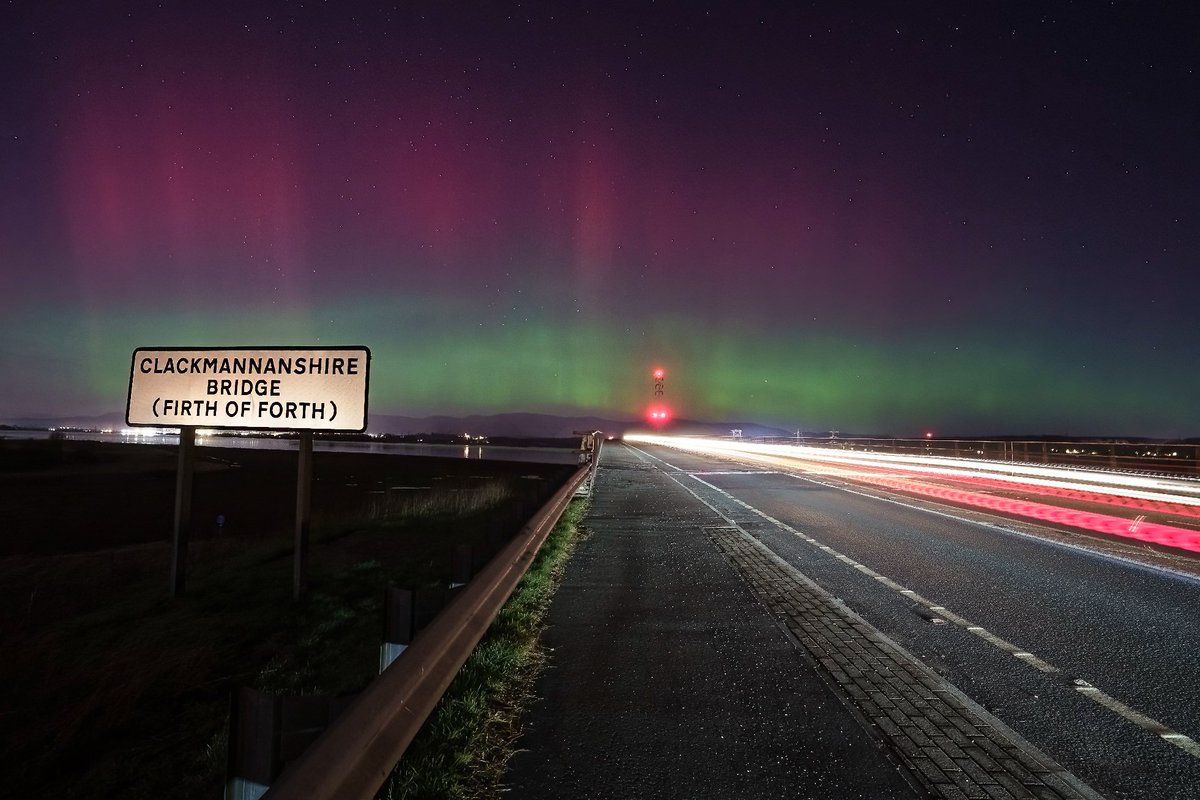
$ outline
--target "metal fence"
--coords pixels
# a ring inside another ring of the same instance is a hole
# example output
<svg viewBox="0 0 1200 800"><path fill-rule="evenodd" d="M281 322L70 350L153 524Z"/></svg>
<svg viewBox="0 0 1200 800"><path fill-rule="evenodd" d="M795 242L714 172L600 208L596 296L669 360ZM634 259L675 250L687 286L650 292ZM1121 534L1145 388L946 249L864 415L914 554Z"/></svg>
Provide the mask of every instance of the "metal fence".
<svg viewBox="0 0 1200 800"><path fill-rule="evenodd" d="M584 488L599 456L599 441L585 438L584 463L499 553L455 593L452 600L381 674L360 693L269 787L257 785L253 796L274 800L336 800L373 798L523 575L571 500Z"/></svg>
<svg viewBox="0 0 1200 800"><path fill-rule="evenodd" d="M1105 441L998 440L926 438L914 439L856 437L852 438L824 437L816 438L799 436L754 439L765 443L795 444L847 451L878 452L913 455L978 459L1014 463L1038 464L1157 473L1178 476L1200 477L1200 443L1180 443Z"/></svg>

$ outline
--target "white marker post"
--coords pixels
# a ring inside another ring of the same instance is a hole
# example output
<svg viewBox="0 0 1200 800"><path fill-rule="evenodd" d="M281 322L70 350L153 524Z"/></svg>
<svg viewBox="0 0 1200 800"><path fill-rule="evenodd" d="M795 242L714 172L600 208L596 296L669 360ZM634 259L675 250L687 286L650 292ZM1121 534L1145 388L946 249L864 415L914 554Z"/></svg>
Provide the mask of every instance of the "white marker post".
<svg viewBox="0 0 1200 800"><path fill-rule="evenodd" d="M171 571L171 595L181 594L185 586L195 428L299 431L301 435L297 479L297 509L293 586L294 598L300 597L307 558L313 430L362 432L366 429L370 350L362 346L319 348L138 348L133 352L126 420L130 426L177 427L181 428Z"/></svg>

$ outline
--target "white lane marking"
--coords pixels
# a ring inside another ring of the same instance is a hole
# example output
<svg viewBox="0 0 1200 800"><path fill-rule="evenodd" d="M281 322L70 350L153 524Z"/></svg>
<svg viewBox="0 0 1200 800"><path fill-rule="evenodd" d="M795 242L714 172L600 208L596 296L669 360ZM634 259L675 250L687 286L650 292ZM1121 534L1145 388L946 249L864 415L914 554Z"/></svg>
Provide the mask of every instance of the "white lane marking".
<svg viewBox="0 0 1200 800"><path fill-rule="evenodd" d="M682 473L684 469L664 460L645 451L639 447L626 443L625 446L631 450L637 452L653 461L658 462L666 467L669 467L678 473ZM704 503L702 499L700 503ZM706 502L704 505L708 505Z"/></svg>
<svg viewBox="0 0 1200 800"><path fill-rule="evenodd" d="M1175 745L1196 758L1200 758L1200 744L1191 738L1183 734L1173 732L1160 734L1161 738Z"/></svg>
<svg viewBox="0 0 1200 800"><path fill-rule="evenodd" d="M1169 567L1150 563L1092 548L1081 544L1045 538L990 522L918 505L895 498L866 492L840 483L819 479L808 475L786 470L776 470L771 474L784 474L799 480L881 502L889 503L920 512L986 528L1003 534L1023 538L1047 546L1069 550L1096 558L1120 564L1127 567L1147 571L1182 582L1200 586L1200 576L1176 570ZM726 459L749 466L755 466L754 460L744 460L744 453L741 459L727 454ZM650 457L677 471L683 472L684 470L646 453Z"/></svg>
<svg viewBox="0 0 1200 800"><path fill-rule="evenodd" d="M1117 563L1127 567L1149 571L1176 580L1200 586L1200 576L1178 571L1164 566L1142 562L1131 558L1102 551L1079 544L1040 537L995 523L963 516L953 513L921 506L892 497L882 496L842 485L790 472L779 471L775 474L785 474L799 480L873 500L892 504L920 512L986 528L1004 534L1022 538L1047 546L1070 550L1092 557Z"/></svg>
<svg viewBox="0 0 1200 800"><path fill-rule="evenodd" d="M938 616L958 626L1027 664L1044 673L1058 673L1059 669L1026 650L1011 643L980 626L922 597L918 594L850 557L824 545L818 545L821 550L912 600ZM691 474L692 478L730 501L761 517L777 527L801 538L807 542L816 543L814 539L783 522L733 496L719 487Z"/></svg>
<svg viewBox="0 0 1200 800"><path fill-rule="evenodd" d="M645 451L626 443L625 446L633 450L641 455L666 467L677 472L683 472L683 469L672 464Z"/></svg>
<svg viewBox="0 0 1200 800"><path fill-rule="evenodd" d="M805 542L883 583L904 597L917 603L942 618L981 638L1022 662L1044 673L1061 673L1057 667L991 633L983 628L891 580L829 546L821 543L804 533L735 497L728 492L698 477L698 473L690 473L690 477L735 504L755 514L779 528L793 534ZM1129 722L1176 746L1193 757L1200 758L1200 744L1185 734L1180 733L1110 696L1084 680L1074 680L1076 690ZM817 484L944 517L1010 532L1006 529L946 513L923 508L887 498L883 498L806 478L801 478ZM730 525L737 527L737 523L695 492L680 483L682 487ZM637 448L631 448L680 472L685 471ZM1034 536L1013 532L1039 542L1046 541ZM1132 566L1147 566L1130 561ZM1077 548L1092 554L1086 548ZM1175 575L1174 571L1162 570Z"/></svg>
<svg viewBox="0 0 1200 800"><path fill-rule="evenodd" d="M1143 729L1178 747L1194 757L1200 758L1200 744L1187 735L1175 731L1152 718L1132 708L1094 686L1081 681L1077 681L1076 691L1103 706Z"/></svg>
<svg viewBox="0 0 1200 800"><path fill-rule="evenodd" d="M875 576L876 580L895 591L902 593L909 591L899 584L883 575Z"/></svg>
<svg viewBox="0 0 1200 800"><path fill-rule="evenodd" d="M865 565L827 545L821 543L784 522L735 497L728 492L703 479L693 472L689 476L731 502L757 515L775 526L796 536L842 562L867 575L944 619L981 638L1025 663L1045 673L1055 673L1061 670L1029 652L1012 644L970 621L924 598L916 592L905 587ZM666 461L646 453L651 459L670 465Z"/></svg>

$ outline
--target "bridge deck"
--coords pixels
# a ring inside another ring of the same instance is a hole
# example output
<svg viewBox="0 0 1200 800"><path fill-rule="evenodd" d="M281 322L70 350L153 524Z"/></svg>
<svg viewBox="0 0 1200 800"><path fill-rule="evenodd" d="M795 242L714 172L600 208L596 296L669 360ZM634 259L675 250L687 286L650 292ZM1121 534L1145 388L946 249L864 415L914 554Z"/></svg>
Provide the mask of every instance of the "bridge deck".
<svg viewBox="0 0 1200 800"><path fill-rule="evenodd" d="M546 643L552 650L550 666L536 687L540 700L528 717L507 781L514 795L523 798L736 797L912 798L924 795L885 752L886 745L834 691L807 654L788 636L718 549L710 534L724 523L711 510L628 448L611 446L604 451L587 524L592 536L580 545L551 609Z"/></svg>
<svg viewBox="0 0 1200 800"><path fill-rule="evenodd" d="M605 449L587 522L591 536L580 545L550 612L551 665L536 689L542 699L530 714L509 774L508 786L520 797L911 798L1094 798L1099 796L732 521L687 489L684 473L672 473L631 447Z"/></svg>

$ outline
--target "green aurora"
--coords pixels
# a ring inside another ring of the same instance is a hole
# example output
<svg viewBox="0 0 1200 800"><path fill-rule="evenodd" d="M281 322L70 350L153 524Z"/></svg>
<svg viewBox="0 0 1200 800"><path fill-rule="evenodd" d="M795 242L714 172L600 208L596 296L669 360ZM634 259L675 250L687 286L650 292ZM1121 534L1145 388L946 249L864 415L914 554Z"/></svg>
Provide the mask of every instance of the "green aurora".
<svg viewBox="0 0 1200 800"><path fill-rule="evenodd" d="M1148 409L1160 419L1183 419L1189 404L1183 383L1167 365L1141 357L1136 381L1088 363L1087 351L1068 341L1047 349L1045 336L996 343L995 332L979 331L974 339L957 334L951 347L933 330L921 338L757 329L742 325L720 329L683 317L664 317L636 323L566 318L512 321L480 319L470 303L446 299L397 302L360 296L303 311L190 309L156 312L127 307L65 316L50 308L24 310L2 354L4 374L26 381L52 385L58 405L51 409L18 408L18 383L8 382L0 401L10 416L77 412L78 408L123 409L133 348L141 346L304 346L364 344L372 350L370 408L373 414L489 414L501 409L638 419L650 398L650 370L659 365L667 369L666 398L676 418L718 422L751 421L810 431L835 430L894 435L1015 433L1120 434L1120 421Z"/></svg>

